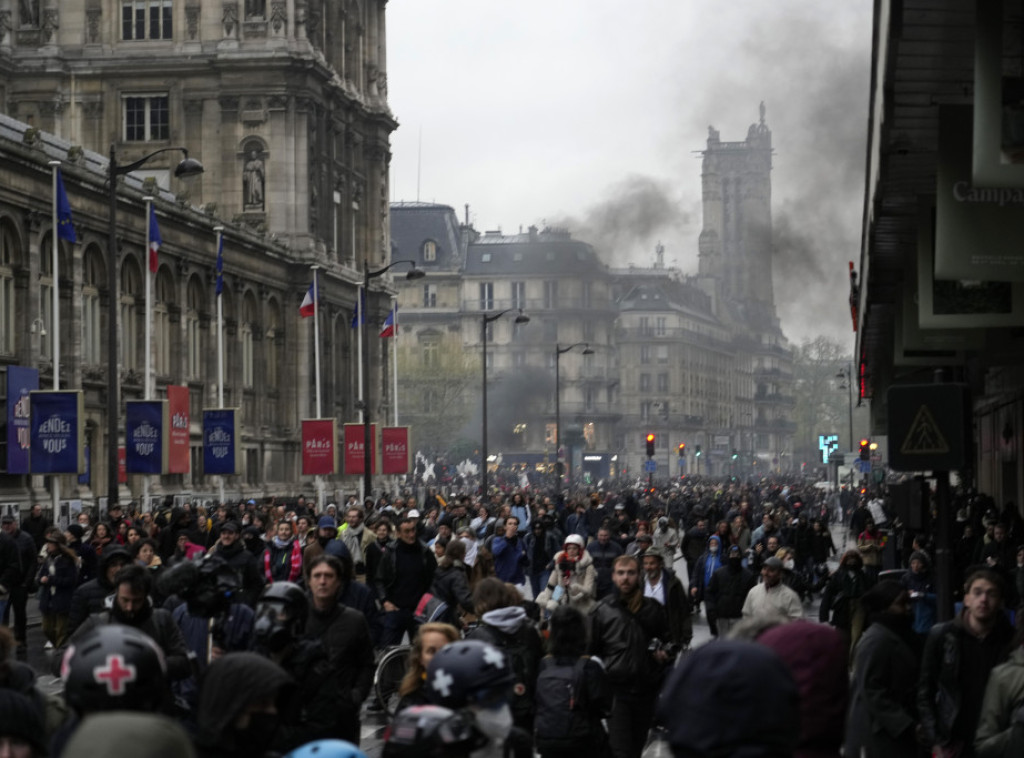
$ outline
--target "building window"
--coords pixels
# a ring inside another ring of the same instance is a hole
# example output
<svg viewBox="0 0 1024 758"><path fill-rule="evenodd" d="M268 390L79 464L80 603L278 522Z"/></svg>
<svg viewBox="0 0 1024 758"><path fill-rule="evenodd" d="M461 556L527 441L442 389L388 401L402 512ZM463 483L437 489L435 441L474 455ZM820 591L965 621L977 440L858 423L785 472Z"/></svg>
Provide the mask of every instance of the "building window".
<svg viewBox="0 0 1024 758"><path fill-rule="evenodd" d="M651 389L651 378L650 374L643 373L639 375L639 390L642 392L649 392Z"/></svg>
<svg viewBox="0 0 1024 758"><path fill-rule="evenodd" d="M421 345L423 366L429 368L437 368L440 364L440 345L437 339L429 338L422 341Z"/></svg>
<svg viewBox="0 0 1024 758"><path fill-rule="evenodd" d="M647 364L651 363L651 350L649 345L640 345L640 364Z"/></svg>
<svg viewBox="0 0 1024 758"><path fill-rule="evenodd" d="M437 306L437 284L425 284L423 287L423 307L428 308L433 308Z"/></svg>
<svg viewBox="0 0 1024 758"><path fill-rule="evenodd" d="M153 308L153 341L154 345L153 368L155 376L168 376L171 371L171 335L169 306L173 301L173 284L169 275L164 272L157 277L156 288L156 296Z"/></svg>
<svg viewBox="0 0 1024 758"><path fill-rule="evenodd" d="M121 279L121 290L119 319L120 329L120 342L119 342L121 365L125 370L135 370L138 366L138 330L136 302L136 298L139 292L139 271L133 259L126 258L122 264Z"/></svg>
<svg viewBox="0 0 1024 758"><path fill-rule="evenodd" d="M557 307L558 299L558 281L546 281L544 284L544 297L543 308L553 308Z"/></svg>
<svg viewBox="0 0 1024 758"><path fill-rule="evenodd" d="M652 405L651 401L645 401L640 402L640 417L642 421L650 420L651 416L652 416L651 411Z"/></svg>
<svg viewBox="0 0 1024 758"><path fill-rule="evenodd" d="M437 246L435 242L431 240L428 240L423 243L422 252L423 262L436 262L437 258Z"/></svg>
<svg viewBox="0 0 1024 758"><path fill-rule="evenodd" d="M0 225L0 353L9 355L14 353L15 339L15 292L13 266L16 258L14 233L5 225Z"/></svg>
<svg viewBox="0 0 1024 758"><path fill-rule="evenodd" d="M525 353L517 351L512 353L512 364L513 368L518 369L523 369L526 365L526 357Z"/></svg>
<svg viewBox="0 0 1024 758"><path fill-rule="evenodd" d="M101 315L99 285L103 277L102 263L95 251L90 250L85 254L83 271L82 308L82 360L85 365L96 365L102 363L101 348Z"/></svg>
<svg viewBox="0 0 1024 758"><path fill-rule="evenodd" d="M592 302L592 282L582 282L582 300L581 305L586 308L590 307Z"/></svg>
<svg viewBox="0 0 1024 758"><path fill-rule="evenodd" d="M656 358L658 363L668 363L668 345L656 345Z"/></svg>
<svg viewBox="0 0 1024 758"><path fill-rule="evenodd" d="M588 319L583 321L582 326L582 337L585 342L591 342L595 341L595 333L596 333L594 321Z"/></svg>
<svg viewBox="0 0 1024 758"><path fill-rule="evenodd" d="M124 40L167 40L172 39L173 32L172 23L172 0L122 0L122 36Z"/></svg>
<svg viewBox="0 0 1024 758"><path fill-rule="evenodd" d="M655 326L655 335L661 337L665 336L667 332L667 328L666 317L656 317Z"/></svg>
<svg viewBox="0 0 1024 758"><path fill-rule="evenodd" d="M133 142L142 141L165 141L169 139L169 120L168 97L164 95L147 95L124 97L123 113L124 117L123 130L125 141Z"/></svg>
<svg viewBox="0 0 1024 758"><path fill-rule="evenodd" d="M639 318L639 331L641 336L652 336L652 331L649 317L644 316Z"/></svg>
<svg viewBox="0 0 1024 758"><path fill-rule="evenodd" d="M526 309L525 286L525 282L519 281L515 281L511 283L511 307L521 309Z"/></svg>
<svg viewBox="0 0 1024 758"><path fill-rule="evenodd" d="M479 294L480 310L490 310L494 308L494 287L493 282L481 282L479 285Z"/></svg>
<svg viewBox="0 0 1024 758"><path fill-rule="evenodd" d="M657 376L657 391L663 393L668 392L669 386L669 377L668 373L659 373Z"/></svg>
<svg viewBox="0 0 1024 758"><path fill-rule="evenodd" d="M593 411L595 404L595 397L593 388L588 387L584 391L584 409L587 411Z"/></svg>

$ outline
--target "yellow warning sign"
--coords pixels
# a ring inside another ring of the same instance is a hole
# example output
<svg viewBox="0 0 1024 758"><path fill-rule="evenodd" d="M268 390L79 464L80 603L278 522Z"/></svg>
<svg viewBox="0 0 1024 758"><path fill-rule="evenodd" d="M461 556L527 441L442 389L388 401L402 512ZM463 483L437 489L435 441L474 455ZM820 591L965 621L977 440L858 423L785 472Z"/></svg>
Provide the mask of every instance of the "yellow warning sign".
<svg viewBox="0 0 1024 758"><path fill-rule="evenodd" d="M927 405L921 405L917 412L905 438L900 448L900 452L907 455L923 455L946 454L950 452L950 447Z"/></svg>

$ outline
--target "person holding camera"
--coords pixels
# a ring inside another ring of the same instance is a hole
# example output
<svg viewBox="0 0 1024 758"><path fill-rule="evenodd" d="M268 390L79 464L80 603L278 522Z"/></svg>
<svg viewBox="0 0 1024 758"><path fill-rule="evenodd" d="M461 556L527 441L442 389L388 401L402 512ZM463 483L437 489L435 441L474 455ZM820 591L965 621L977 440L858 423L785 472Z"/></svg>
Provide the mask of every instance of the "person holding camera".
<svg viewBox="0 0 1024 758"><path fill-rule="evenodd" d="M609 682L615 694L608 724L610 745L615 758L640 758L652 722L655 703L669 655L661 643L670 639L669 623L664 607L655 600L645 596L638 558L631 556L620 556L613 562L612 579L617 591L600 601L591 614L590 654L599 657L605 664Z"/></svg>
<svg viewBox="0 0 1024 758"><path fill-rule="evenodd" d="M553 561L555 567L549 576L546 588L537 596L536 603L552 614L559 607L568 605L577 609L585 615L589 614L596 602L597 573L592 556L585 550L583 537L578 534L569 534L564 541L562 550L555 554Z"/></svg>

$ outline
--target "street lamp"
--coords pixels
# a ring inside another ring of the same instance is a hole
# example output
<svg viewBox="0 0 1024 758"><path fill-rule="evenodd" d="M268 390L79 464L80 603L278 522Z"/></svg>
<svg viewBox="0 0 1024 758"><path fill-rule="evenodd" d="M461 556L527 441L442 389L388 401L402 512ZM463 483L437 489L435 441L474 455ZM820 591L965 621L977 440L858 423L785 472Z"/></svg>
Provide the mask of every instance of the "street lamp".
<svg viewBox="0 0 1024 758"><path fill-rule="evenodd" d="M481 314L482 318L482 417L481 495L484 503L486 505L487 493L488 436L487 415L487 366L486 362L487 348L487 326L502 316L514 310L519 310L514 320L515 324L529 323L530 318L523 313L522 308L509 308L490 315L486 313Z"/></svg>
<svg viewBox="0 0 1024 758"><path fill-rule="evenodd" d="M584 346L583 355L590 355L594 354L588 343L579 342L561 349L556 342L555 361L555 410L556 430L555 445L556 449L555 454L556 481L559 490L561 490L562 478L559 457L561 449L560 424L560 356L579 346ZM571 456L567 456L567 469L568 479L571 486Z"/></svg>
<svg viewBox="0 0 1024 758"><path fill-rule="evenodd" d="M397 260L379 269L370 271L368 259L364 257L364 275L363 288L357 308L362 308L362 356L364 448L364 470L363 497L372 497L372 462L370 404L369 400L370 388L369 343L368 320L364 303L368 303L369 280L382 276L394 266L402 263L411 264L411 270L407 272L406 279L417 279L425 276L425 271L417 268L415 260L407 259Z"/></svg>
<svg viewBox="0 0 1024 758"><path fill-rule="evenodd" d="M117 206L117 177L130 173L140 168L152 158L162 153L175 151L183 153L184 157L174 170L174 177L181 179L195 176L205 172L202 164L197 160L189 157L187 149L180 147L168 147L157 150L132 163L120 166L117 161L114 144L110 146L108 176L109 180L108 239L107 273L109 298L108 311L108 374L107 399L108 509L118 502L118 434L120 378L118 374L118 276L118 259L116 218Z"/></svg>
<svg viewBox="0 0 1024 758"><path fill-rule="evenodd" d="M853 382L852 365L849 365L837 372L836 377L840 382L839 389L848 389L848 419L849 449L852 453L854 449L853 426L852 418L853 414Z"/></svg>

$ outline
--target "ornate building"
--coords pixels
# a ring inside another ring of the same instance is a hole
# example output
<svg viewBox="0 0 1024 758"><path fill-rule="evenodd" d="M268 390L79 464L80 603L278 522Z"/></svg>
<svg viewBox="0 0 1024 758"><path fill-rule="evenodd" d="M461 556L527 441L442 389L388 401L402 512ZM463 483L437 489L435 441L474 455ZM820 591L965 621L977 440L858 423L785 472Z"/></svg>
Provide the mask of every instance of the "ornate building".
<svg viewBox="0 0 1024 758"><path fill-rule="evenodd" d="M83 498L106 492L104 386L112 379L106 375L106 313L112 302L120 305L119 362L125 398L138 394L142 364L142 194L154 194L164 240L154 290L154 362L158 385L187 384L192 397L194 441L198 442L198 411L216 398L216 333L211 279L216 252L214 225L225 225L226 403L243 408L244 471L227 489L249 494L292 491L299 478L299 420L314 416L312 325L296 309L311 279L310 266L320 265L323 416L351 422L357 419L356 342L350 325L365 264L375 270L389 263L388 174L390 133L397 125L387 105L385 0L228 0L224 2L169 0L0 0L0 111L3 115L0 214L0 274L11 280L0 326L0 363L47 368L46 311L50 193L48 160L61 160L80 243L64 246L60 275L67 314L62 320L64 386L84 388L89 419L91 483L78 489ZM165 149L125 179L118 193L118 282L107 282L106 153L123 166ZM390 281L375 277L367 304L371 322L380 322L391 301ZM384 413L379 340L369 343L373 411ZM156 491L212 491L194 464L192 476L165 477ZM181 146L206 169L190 187L172 178ZM5 498L36 499L43 482L3 476ZM121 494L138 493L137 481Z"/></svg>

